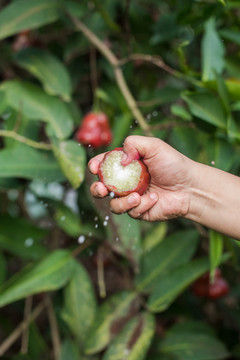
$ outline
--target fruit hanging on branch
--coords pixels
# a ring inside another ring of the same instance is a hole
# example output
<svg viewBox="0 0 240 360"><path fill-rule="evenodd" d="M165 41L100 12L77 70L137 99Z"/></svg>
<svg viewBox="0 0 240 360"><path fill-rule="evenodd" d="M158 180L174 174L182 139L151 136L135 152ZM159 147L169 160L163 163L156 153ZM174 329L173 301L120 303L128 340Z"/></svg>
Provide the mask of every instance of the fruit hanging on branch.
<svg viewBox="0 0 240 360"><path fill-rule="evenodd" d="M118 197L127 195L133 192L137 192L141 195L145 192L148 186L150 179L150 175L146 166L142 160L140 159L133 160L131 163L125 166L122 163L124 153L123 148L115 148L115 149L106 153L99 167L98 175L101 182L106 186L109 191L114 193L114 195Z"/></svg>
<svg viewBox="0 0 240 360"><path fill-rule="evenodd" d="M98 148L106 146L110 144L112 140L112 135L107 115L101 112L91 112L85 116L79 128L76 133L75 137L77 141L85 146L90 146L94 148Z"/></svg>
<svg viewBox="0 0 240 360"><path fill-rule="evenodd" d="M217 299L222 297L228 294L230 289L228 284L226 280L222 277L221 270L217 268L214 275L213 281L211 281L209 272L205 274L197 280L196 280L192 286L192 290L195 295L199 297L205 297L211 299Z"/></svg>
<svg viewBox="0 0 240 360"><path fill-rule="evenodd" d="M228 294L230 289L229 290L229 286L227 282L224 278L216 278L213 283L210 283L209 285L207 297L210 299L216 299L224 296Z"/></svg>

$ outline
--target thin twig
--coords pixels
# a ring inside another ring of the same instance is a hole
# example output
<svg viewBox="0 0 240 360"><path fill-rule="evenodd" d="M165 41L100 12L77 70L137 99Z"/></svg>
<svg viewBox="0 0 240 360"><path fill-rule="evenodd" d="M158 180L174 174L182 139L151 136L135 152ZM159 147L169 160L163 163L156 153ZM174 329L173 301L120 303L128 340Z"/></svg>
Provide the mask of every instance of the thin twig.
<svg viewBox="0 0 240 360"><path fill-rule="evenodd" d="M22 354L26 354L28 350L29 334L29 325L23 332L22 336L21 351ZM30 314L31 314L33 297L32 296L28 296L25 301L24 316L24 320L28 318Z"/></svg>
<svg viewBox="0 0 240 360"><path fill-rule="evenodd" d="M36 306L32 313L18 325L14 331L4 340L0 346L0 355L4 355L5 353L19 337L22 333L29 325L32 322L40 315L46 306L47 305L43 302L40 303L40 304Z"/></svg>
<svg viewBox="0 0 240 360"><path fill-rule="evenodd" d="M52 301L49 295L47 293L45 296L45 301L47 308L48 317L51 331L52 341L54 354L54 358L55 360L59 360L60 356L61 343L59 331L57 322L53 306Z"/></svg>
<svg viewBox="0 0 240 360"><path fill-rule="evenodd" d="M31 147L38 149L45 150L51 150L52 148L53 147L49 144L38 142L25 137L19 134L14 131L10 130L0 130L0 136L12 138Z"/></svg>
<svg viewBox="0 0 240 360"><path fill-rule="evenodd" d="M140 110L138 109L136 101L133 96L128 86L124 77L121 69L119 60L111 50L81 21L72 15L68 13L68 15L76 27L76 29L82 32L87 38L109 62L113 68L117 84L120 90L128 105L128 106L139 125L145 133L147 135L152 135L149 126L145 120Z"/></svg>
<svg viewBox="0 0 240 360"><path fill-rule="evenodd" d="M103 259L104 253L104 248L100 247L99 247L97 255L97 273L98 281L99 293L101 298L105 298L106 296L106 287L104 277L104 264Z"/></svg>
<svg viewBox="0 0 240 360"><path fill-rule="evenodd" d="M130 61L142 61L149 62L159 67L170 74L176 77L181 78L183 77L183 74L172 68L166 64L160 56L144 54L132 54L127 57L120 60L120 65L123 65L129 62Z"/></svg>
<svg viewBox="0 0 240 360"><path fill-rule="evenodd" d="M160 68L171 75L179 79L181 79L201 88L204 87L204 86L201 81L197 80L186 74L180 72L167 65L160 56L145 54L132 54L127 57L120 60L119 63L121 66L129 62L130 61L143 61L151 63Z"/></svg>
<svg viewBox="0 0 240 360"><path fill-rule="evenodd" d="M86 241L84 244L82 244L72 251L72 256L75 257L79 255L81 253L87 248L94 243L93 242L92 240L91 240Z"/></svg>

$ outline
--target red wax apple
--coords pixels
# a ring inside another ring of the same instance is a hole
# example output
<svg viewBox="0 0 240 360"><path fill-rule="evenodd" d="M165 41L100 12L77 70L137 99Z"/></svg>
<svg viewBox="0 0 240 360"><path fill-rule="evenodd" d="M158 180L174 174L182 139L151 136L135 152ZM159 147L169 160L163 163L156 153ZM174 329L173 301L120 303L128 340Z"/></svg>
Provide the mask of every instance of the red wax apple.
<svg viewBox="0 0 240 360"><path fill-rule="evenodd" d="M192 290L195 295L199 297L205 297L211 299L216 299L224 296L228 294L229 292L229 286L226 280L222 277L221 271L219 268L215 269L214 278L212 282L211 281L210 277L210 273L208 272L195 281L193 285L192 286Z"/></svg>
<svg viewBox="0 0 240 360"><path fill-rule="evenodd" d="M77 131L76 136L76 140L82 144L86 146L92 146L93 148L97 148L109 145L112 140L112 136L107 115L101 112L97 113L98 112L91 112L84 117L80 127Z"/></svg>
<svg viewBox="0 0 240 360"><path fill-rule="evenodd" d="M209 285L207 297L211 299L216 299L224 296L228 294L229 292L229 286L225 279L223 278L216 278L213 283L210 283Z"/></svg>
<svg viewBox="0 0 240 360"><path fill-rule="evenodd" d="M131 163L125 166L122 165L122 158L124 154L123 148L115 148L115 149L106 153L100 165L98 173L99 178L102 183L106 186L109 191L114 193L114 195L118 197L127 195L133 192L137 192L141 195L145 192L148 186L150 179L150 175L146 166L142 160L140 159L133 160Z"/></svg>

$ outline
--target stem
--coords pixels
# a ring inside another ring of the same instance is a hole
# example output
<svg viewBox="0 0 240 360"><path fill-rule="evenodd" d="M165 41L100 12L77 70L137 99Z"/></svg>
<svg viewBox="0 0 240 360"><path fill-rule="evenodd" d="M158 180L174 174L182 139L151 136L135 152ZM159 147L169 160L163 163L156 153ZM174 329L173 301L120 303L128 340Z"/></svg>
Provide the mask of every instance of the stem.
<svg viewBox="0 0 240 360"><path fill-rule="evenodd" d="M60 358L60 354L61 344L58 326L57 322L56 317L53 306L52 301L49 295L45 295L45 300L47 308L49 322L51 331L52 343L53 343L54 357L55 360L59 360Z"/></svg>
<svg viewBox="0 0 240 360"><path fill-rule="evenodd" d="M45 150L51 150L52 148L53 147L49 144L41 143L38 142L25 137L19 134L14 131L8 130L0 130L0 136L12 138L31 147L38 149Z"/></svg>
<svg viewBox="0 0 240 360"><path fill-rule="evenodd" d="M99 247L101 248L98 249L97 258L97 273L98 281L99 293L101 298L105 298L106 296L106 287L104 277L104 262L103 264L104 248Z"/></svg>
<svg viewBox="0 0 240 360"><path fill-rule="evenodd" d="M141 112L138 107L136 102L129 89L126 82L121 69L119 67L115 67L114 70L115 75L117 83L121 91L124 96L129 108L139 124L143 131L149 136L153 135L152 134L149 126L146 122Z"/></svg>
<svg viewBox="0 0 240 360"><path fill-rule="evenodd" d="M36 306L32 313L28 315L24 321L19 324L15 330L11 333L9 337L4 340L0 346L0 355L4 355L4 354L18 338L27 327L28 329L29 324L32 322L41 314L45 307L46 306L44 302L41 302L40 304Z"/></svg>
<svg viewBox="0 0 240 360"><path fill-rule="evenodd" d="M83 244L79 245L77 248L72 251L72 256L75 257L76 257L83 251L91 245L93 244L93 241L89 240L87 241Z"/></svg>
<svg viewBox="0 0 240 360"><path fill-rule="evenodd" d="M130 61L142 61L149 62L163 69L163 70L176 77L181 78L183 77L183 74L172 68L166 64L164 62L162 58L158 56L154 56L146 54L132 54L127 57L123 59L121 59L120 64L123 65L129 62Z"/></svg>
<svg viewBox="0 0 240 360"><path fill-rule="evenodd" d="M152 135L149 126L146 122L140 110L138 109L136 101L133 96L127 84L121 69L120 66L121 66L120 62L113 52L109 48L89 29L78 19L72 15L68 13L68 15L71 19L75 25L77 29L83 33L88 39L102 54L109 62L113 68L117 84L131 111L135 119L138 121L139 125L145 133L147 135Z"/></svg>
<svg viewBox="0 0 240 360"><path fill-rule="evenodd" d="M22 354L26 354L28 350L29 334L29 327L26 327L26 328L23 332L22 336L21 351ZM27 297L25 301L24 316L24 320L26 320L31 313L32 307L33 297L31 296L29 297Z"/></svg>
<svg viewBox="0 0 240 360"><path fill-rule="evenodd" d="M144 54L132 54L127 57L123 59L122 58L119 62L120 65L124 65L130 61L142 61L149 62L160 68L171 75L179 79L181 79L190 83L196 86L198 86L202 88L204 86L202 82L180 72L167 65L160 56Z"/></svg>

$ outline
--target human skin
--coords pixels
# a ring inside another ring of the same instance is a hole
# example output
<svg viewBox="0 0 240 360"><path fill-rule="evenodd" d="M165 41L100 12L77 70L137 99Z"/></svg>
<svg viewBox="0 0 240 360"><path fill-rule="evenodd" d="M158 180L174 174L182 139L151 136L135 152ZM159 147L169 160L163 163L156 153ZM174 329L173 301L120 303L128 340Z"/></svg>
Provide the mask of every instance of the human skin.
<svg viewBox="0 0 240 360"><path fill-rule="evenodd" d="M134 218L150 221L160 221L172 219L178 217L182 217L206 226L236 239L240 239L240 223L239 219L240 201L240 178L236 176L213 167L196 162L185 156L160 139L151 137L137 136L130 136L125 139L123 149L126 155L122 165L126 165L136 158L136 155L140 155L146 165L151 176L151 180L147 191L141 197L137 192L124 197L111 199L110 204L112 212L119 214L126 212ZM90 189L93 196L101 198L108 195L108 191L102 182L97 181L92 184ZM89 160L89 169L93 174L97 174L100 163L105 154L101 154Z"/></svg>

